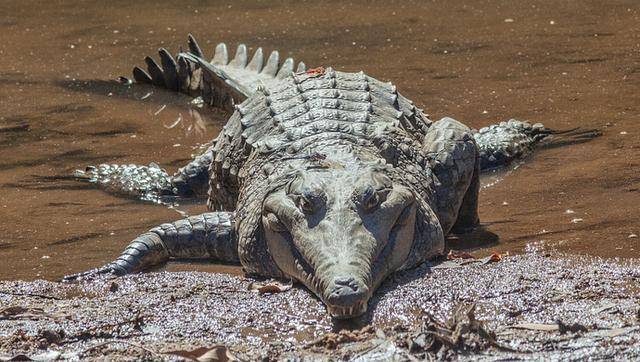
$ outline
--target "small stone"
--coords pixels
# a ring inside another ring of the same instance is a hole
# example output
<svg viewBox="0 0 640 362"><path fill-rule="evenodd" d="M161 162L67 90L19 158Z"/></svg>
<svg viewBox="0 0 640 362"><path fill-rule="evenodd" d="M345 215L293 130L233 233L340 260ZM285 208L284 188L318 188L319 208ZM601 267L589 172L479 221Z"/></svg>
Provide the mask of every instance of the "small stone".
<svg viewBox="0 0 640 362"><path fill-rule="evenodd" d="M575 218L571 220L571 224L572 223L576 224L585 221L581 218Z"/></svg>
<svg viewBox="0 0 640 362"><path fill-rule="evenodd" d="M628 238L638 238L638 235L637 234L633 234L633 233L629 235Z"/></svg>
<svg viewBox="0 0 640 362"><path fill-rule="evenodd" d="M504 22L507 23L513 23L514 21L515 20L511 18L508 18L504 19Z"/></svg>
<svg viewBox="0 0 640 362"><path fill-rule="evenodd" d="M625 131L622 131L621 130L620 135L624 135L629 134Z"/></svg>
<svg viewBox="0 0 640 362"><path fill-rule="evenodd" d="M568 209L564 212L567 214L573 214L576 212L570 209Z"/></svg>
<svg viewBox="0 0 640 362"><path fill-rule="evenodd" d="M507 206L505 205L509 205L510 204L506 201L504 201L503 200L502 205Z"/></svg>

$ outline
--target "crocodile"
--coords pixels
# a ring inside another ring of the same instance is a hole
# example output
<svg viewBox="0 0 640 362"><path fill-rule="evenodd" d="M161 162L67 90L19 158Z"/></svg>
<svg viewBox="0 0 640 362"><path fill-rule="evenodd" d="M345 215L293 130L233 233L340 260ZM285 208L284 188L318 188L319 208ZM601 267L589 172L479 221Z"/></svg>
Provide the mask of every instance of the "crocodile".
<svg viewBox="0 0 640 362"><path fill-rule="evenodd" d="M171 176L156 165L99 165L78 173L112 191L150 200L165 196L206 197L209 212L160 225L134 239L116 260L100 268L64 277L68 281L108 274L121 275L143 271L172 259L206 258L225 263L240 263L248 275L293 280L305 286L322 300L333 318L354 318L366 312L373 292L392 272L415 267L445 252L445 236L451 232L463 232L478 226L479 173L483 170L504 165L523 156L551 132L541 124L512 120L475 131L448 116L435 122L393 85L362 73L341 72L328 67L309 68L288 58L282 62L276 50L266 59L259 47L250 61L246 45L239 45L232 60L224 42L218 45L210 62L192 35L188 36L188 50L173 55L165 49L159 49L160 64L146 56L147 71L135 66L132 80L121 76L123 84L158 87L187 94L208 106L228 110L231 117L209 148Z"/></svg>

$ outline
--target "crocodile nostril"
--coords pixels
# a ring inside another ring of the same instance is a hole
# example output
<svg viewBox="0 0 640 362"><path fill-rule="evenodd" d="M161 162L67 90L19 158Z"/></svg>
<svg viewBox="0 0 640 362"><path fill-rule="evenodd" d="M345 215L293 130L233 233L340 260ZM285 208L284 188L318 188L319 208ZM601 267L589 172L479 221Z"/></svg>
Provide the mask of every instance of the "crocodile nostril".
<svg viewBox="0 0 640 362"><path fill-rule="evenodd" d="M352 306L364 300L367 296L368 288L360 282L356 281L353 277L337 277L333 279L329 295L327 299L328 303L335 306Z"/></svg>
<svg viewBox="0 0 640 362"><path fill-rule="evenodd" d="M359 290L358 289L358 286L353 277L338 277L334 279L334 284L338 285L339 286L345 286L350 288L355 291Z"/></svg>

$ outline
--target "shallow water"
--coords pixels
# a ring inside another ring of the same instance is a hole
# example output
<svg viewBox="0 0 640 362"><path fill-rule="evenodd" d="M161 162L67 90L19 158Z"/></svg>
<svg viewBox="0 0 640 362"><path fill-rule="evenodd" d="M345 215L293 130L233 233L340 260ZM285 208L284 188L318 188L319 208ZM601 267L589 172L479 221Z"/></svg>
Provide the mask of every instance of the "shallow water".
<svg viewBox="0 0 640 362"><path fill-rule="evenodd" d="M92 186L68 179L75 169L102 162L147 164L153 160L171 172L187 161L200 145L213 138L225 121L225 114L190 110L189 98L144 87L128 90L112 81L162 46L176 51L191 31L209 53L218 41L277 49L312 66L324 65L351 71L362 70L382 80L390 80L435 119L449 115L476 128L512 117L540 122L554 129L599 128L604 136L582 144L561 138L536 151L534 156L493 186L483 189L480 210L484 229L451 241L453 247L471 250L481 255L496 251L520 252L529 244L560 251L611 257L640 257L640 232L638 209L640 197L640 48L640 10L636 1L599 1L449 2L346 2L272 3L236 2L209 4L196 1L155 5L150 2L25 2L0 3L0 59L0 226L0 279L56 278L103 264L114 258L133 237L157 224L182 217L173 209L108 195ZM211 264L173 264L169 270L216 270L239 273L241 269ZM204 205L193 204L180 206L191 214L203 211Z"/></svg>

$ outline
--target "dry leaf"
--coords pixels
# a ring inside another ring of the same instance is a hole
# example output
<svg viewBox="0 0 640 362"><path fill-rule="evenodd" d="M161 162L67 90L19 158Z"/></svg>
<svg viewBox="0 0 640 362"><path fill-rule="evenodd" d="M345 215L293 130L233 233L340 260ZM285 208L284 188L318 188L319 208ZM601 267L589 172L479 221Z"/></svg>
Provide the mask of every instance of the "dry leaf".
<svg viewBox="0 0 640 362"><path fill-rule="evenodd" d="M447 258L448 260L459 259L475 259L475 257L470 254L469 253L464 251L450 250L448 254L447 253Z"/></svg>
<svg viewBox="0 0 640 362"><path fill-rule="evenodd" d="M291 289L293 285L293 281L289 281L289 282L285 284L275 280L274 280L263 283L254 282L249 285L249 290L254 290L261 294L270 293L278 293L287 291Z"/></svg>
<svg viewBox="0 0 640 362"><path fill-rule="evenodd" d="M508 255L508 253L501 254L496 252L489 256L485 258L481 259L482 264L487 264L501 261L503 257Z"/></svg>
<svg viewBox="0 0 640 362"><path fill-rule="evenodd" d="M218 345L209 348L205 347L198 348L191 351L185 350L178 350L166 352L163 354L169 354L179 356L200 362L218 362L237 361L237 359L231 354L226 346L222 345Z"/></svg>

